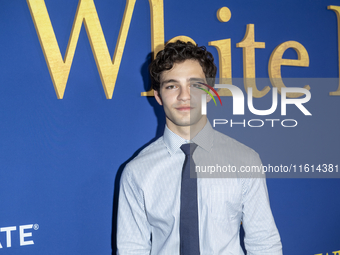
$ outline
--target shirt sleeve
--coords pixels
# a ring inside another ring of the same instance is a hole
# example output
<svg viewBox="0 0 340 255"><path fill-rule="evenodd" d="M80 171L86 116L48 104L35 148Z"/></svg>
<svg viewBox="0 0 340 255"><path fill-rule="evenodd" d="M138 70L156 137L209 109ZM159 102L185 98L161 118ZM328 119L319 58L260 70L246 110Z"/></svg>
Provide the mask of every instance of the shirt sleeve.
<svg viewBox="0 0 340 255"><path fill-rule="evenodd" d="M119 197L117 225L117 255L134 254L143 255L150 254L151 248L151 229L146 216L142 192L136 188L136 185L131 177L131 173L127 166L123 172L121 179Z"/></svg>
<svg viewBox="0 0 340 255"><path fill-rule="evenodd" d="M245 233L245 237L244 241L246 250L248 255L282 255L282 246L280 238L270 207L265 175L261 177L253 178L245 178L243 197L243 217L242 222ZM261 161L257 154L256 160L254 160L254 164L261 165Z"/></svg>

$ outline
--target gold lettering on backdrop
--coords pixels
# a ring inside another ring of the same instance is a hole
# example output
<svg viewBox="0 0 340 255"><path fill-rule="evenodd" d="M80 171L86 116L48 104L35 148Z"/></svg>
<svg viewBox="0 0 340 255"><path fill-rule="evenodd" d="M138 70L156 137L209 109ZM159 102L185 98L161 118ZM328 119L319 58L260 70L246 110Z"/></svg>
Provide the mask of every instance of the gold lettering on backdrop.
<svg viewBox="0 0 340 255"><path fill-rule="evenodd" d="M111 59L95 6L93 0L79 0L78 6L65 56L63 60L44 0L27 0L31 14L48 67L58 99L62 99L64 94L69 74L83 21L88 36L107 99L111 99L112 97L122 57L133 12L136 0L127 0L124 14L113 58ZM151 13L152 47L152 51L156 51L160 49L164 43L164 31L163 4L163 0L149 0Z"/></svg>
<svg viewBox="0 0 340 255"><path fill-rule="evenodd" d="M308 67L309 65L309 58L308 53L304 46L298 42L294 41L287 41L277 46L273 51L270 58L268 65L269 78L273 86L278 88L279 93L281 93L281 88L286 87L282 80L281 71L281 65L289 66L293 66ZM288 48L293 48L297 53L299 59L283 59L282 57L284 53ZM305 95L302 93L287 93L287 97L295 98ZM310 90L310 86L307 85L303 88Z"/></svg>
<svg viewBox="0 0 340 255"><path fill-rule="evenodd" d="M242 41L236 44L236 47L240 47L243 48L243 65L244 85L246 93L249 87L251 87L253 92L253 97L260 98L266 95L270 91L270 87L266 86L265 88L260 91L257 89L255 79L256 78L255 73L255 48L265 48L265 42L255 42L254 24L248 24L245 35Z"/></svg>
<svg viewBox="0 0 340 255"><path fill-rule="evenodd" d="M133 13L136 0L126 0L126 6L118 37L114 54L111 60L99 19L93 0L79 0L77 10L65 55L63 60L58 44L49 16L44 0L27 0L30 11L53 83L58 99L62 99L64 94L69 74L82 25L84 23L106 96L110 100L112 97ZM275 48L271 55L268 65L269 76L273 86L278 88L279 92L285 86L282 80L281 71L281 65L300 66L309 67L309 58L307 50L299 43L295 41L289 41L281 44ZM255 42L254 24L248 24L245 35L242 41L236 44L236 47L243 48L243 71L244 85L246 92L250 86L253 90L253 97L259 98L264 96L271 90L268 85L260 91L257 89L255 80L256 76L255 67L255 48L265 48L265 42ZM164 13L163 0L149 0L151 21L151 50L155 56L158 52L164 48ZM231 49L231 39L224 39L222 40L210 41L208 45L213 46L217 49L219 57L220 78L224 79L226 83L232 84ZM338 46L339 76L340 74L340 6L330 6L326 7L337 14L338 32ZM230 10L226 7L218 9L217 16L221 22L228 22L231 16ZM288 48L292 48L298 53L298 59L282 59L284 53ZM186 36L176 36L169 41L180 39L181 40L194 42L194 40ZM223 89L218 92L222 96L232 96L229 90ZM140 93L143 96L154 96L152 88L149 91ZM337 91L330 92L330 95L340 95L340 79ZM287 97L299 97L301 93L288 93ZM308 85L303 88L310 89Z"/></svg>
<svg viewBox="0 0 340 255"><path fill-rule="evenodd" d="M152 47L151 49L155 56L160 50L164 48L164 13L163 0L149 0L150 11L151 19L151 39Z"/></svg>
<svg viewBox="0 0 340 255"><path fill-rule="evenodd" d="M221 22L228 22L230 20L231 16L231 12L229 8L227 7L221 7L217 12L216 17L217 15L218 20Z"/></svg>
<svg viewBox="0 0 340 255"><path fill-rule="evenodd" d="M225 39L223 40L213 41L209 42L209 46L213 46L217 49L219 58L219 71L220 83L227 84L232 84L232 77L231 56L231 40L229 39ZM232 94L229 89L223 88L218 90L219 95L222 96L232 96Z"/></svg>
<svg viewBox="0 0 340 255"><path fill-rule="evenodd" d="M327 9L332 10L336 13L337 19L338 44L338 60L339 76L340 74L340 6L335 6L329 5L331 6L327 6ZM337 95L338 97L340 94L340 78L339 81L339 85L337 90L333 92L330 92L329 95L333 96Z"/></svg>
<svg viewBox="0 0 340 255"><path fill-rule="evenodd" d="M223 40L218 40L209 42L209 46L213 46L217 49L219 58L219 76L220 78L219 83L222 84L232 84L232 79L231 52L231 39L225 39ZM217 11L216 15L219 21L222 22L227 22L230 20L231 16L231 12L229 8L227 7L222 7ZM220 88L218 92L220 96L232 96L232 94L230 90L225 88Z"/></svg>
<svg viewBox="0 0 340 255"><path fill-rule="evenodd" d="M151 21L151 37L152 46L153 58L156 56L159 51L164 49L164 41L165 43L164 34L164 19L163 0L149 0L150 9ZM154 92L152 88L150 88L150 90L146 92L141 92L141 96L154 96Z"/></svg>

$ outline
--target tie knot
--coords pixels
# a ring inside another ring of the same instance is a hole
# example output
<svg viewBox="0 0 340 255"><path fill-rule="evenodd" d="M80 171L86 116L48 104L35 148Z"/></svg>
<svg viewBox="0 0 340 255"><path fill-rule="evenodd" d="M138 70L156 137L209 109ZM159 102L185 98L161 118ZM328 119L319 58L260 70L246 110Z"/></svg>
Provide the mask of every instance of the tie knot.
<svg viewBox="0 0 340 255"><path fill-rule="evenodd" d="M192 155L196 148L197 148L197 144L193 143L188 143L184 144L180 147L183 152L184 152L186 156L188 156Z"/></svg>

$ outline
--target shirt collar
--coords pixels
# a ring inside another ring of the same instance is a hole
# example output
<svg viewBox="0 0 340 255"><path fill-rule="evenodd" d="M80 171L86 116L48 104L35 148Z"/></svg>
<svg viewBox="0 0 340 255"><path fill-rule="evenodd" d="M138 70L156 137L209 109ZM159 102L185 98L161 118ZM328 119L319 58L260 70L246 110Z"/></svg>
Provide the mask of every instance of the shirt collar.
<svg viewBox="0 0 340 255"><path fill-rule="evenodd" d="M213 145L214 131L208 119L207 122L205 126L203 128L192 140L192 142L196 143L197 145L207 151L210 151Z"/></svg>
<svg viewBox="0 0 340 255"><path fill-rule="evenodd" d="M203 128L192 140L192 142L196 143L197 145L207 151L210 151L212 147L213 143L214 131L208 119L206 124ZM173 132L166 126L165 125L164 136L163 134L163 139L168 151L171 156L176 153L176 151L180 148L182 144L189 143L190 141L184 139Z"/></svg>
<svg viewBox="0 0 340 255"><path fill-rule="evenodd" d="M179 136L173 132L166 126L165 125L164 136L163 134L163 139L168 151L169 152L171 156L176 153L177 150L180 149L181 145L189 142L191 142Z"/></svg>

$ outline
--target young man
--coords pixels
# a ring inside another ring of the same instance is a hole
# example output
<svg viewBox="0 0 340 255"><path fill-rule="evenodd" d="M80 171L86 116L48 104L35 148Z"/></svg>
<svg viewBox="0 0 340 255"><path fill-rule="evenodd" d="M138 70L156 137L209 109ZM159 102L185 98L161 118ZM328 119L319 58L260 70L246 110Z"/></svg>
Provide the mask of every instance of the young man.
<svg viewBox="0 0 340 255"><path fill-rule="evenodd" d="M168 254L205 254L243 254L240 244L239 235L241 221L245 232L245 246L249 255L282 255L282 247L279 235L270 209L265 178L240 178L237 174L231 178L192 178L187 174L198 165L207 164L232 165L238 168L247 165L261 164L258 154L246 146L225 135L213 130L205 115L201 115L201 97L205 92L200 88L212 78L210 85L213 85L217 67L213 64L213 57L205 48L178 41L166 45L164 50L159 52L149 67L157 102L164 107L166 118L166 124L164 135L146 148L125 167L121 179L118 214L117 254L153 254L157 255Z"/></svg>

